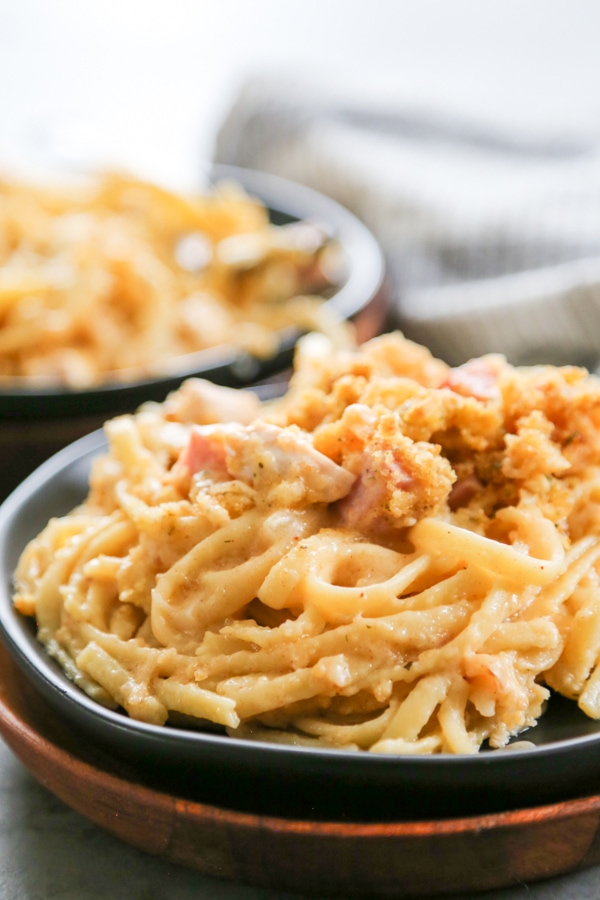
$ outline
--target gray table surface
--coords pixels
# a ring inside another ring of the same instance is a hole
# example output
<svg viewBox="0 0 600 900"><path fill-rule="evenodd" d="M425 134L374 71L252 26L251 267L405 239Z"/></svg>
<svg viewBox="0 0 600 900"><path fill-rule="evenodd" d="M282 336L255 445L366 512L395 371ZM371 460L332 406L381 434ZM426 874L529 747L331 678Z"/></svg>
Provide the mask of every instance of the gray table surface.
<svg viewBox="0 0 600 900"><path fill-rule="evenodd" d="M6 745L0 742L0 899L5 900L97 900L104 897L116 900L260 900L304 900L300 895L262 889L218 880L147 855L117 839L75 812L37 783ZM534 884L522 884L496 891L458 895L458 900L597 900L600 895L600 866L595 868Z"/></svg>

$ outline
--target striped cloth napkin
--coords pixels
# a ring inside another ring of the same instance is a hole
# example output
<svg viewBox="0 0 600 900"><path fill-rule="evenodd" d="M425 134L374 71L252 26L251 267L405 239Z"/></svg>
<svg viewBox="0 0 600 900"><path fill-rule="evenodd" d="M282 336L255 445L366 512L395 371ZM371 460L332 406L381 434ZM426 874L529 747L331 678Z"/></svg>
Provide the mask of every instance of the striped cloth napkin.
<svg viewBox="0 0 600 900"><path fill-rule="evenodd" d="M306 184L329 195L357 214L372 230L385 250L394 288L394 325L454 366L486 352L502 352L514 364L581 364L595 370L600 361L600 137L585 129L563 133L560 128L508 127L489 118L484 123L435 109L413 109L404 104L352 104L298 79L255 77L245 84L224 118L215 140L215 161L267 171Z"/></svg>

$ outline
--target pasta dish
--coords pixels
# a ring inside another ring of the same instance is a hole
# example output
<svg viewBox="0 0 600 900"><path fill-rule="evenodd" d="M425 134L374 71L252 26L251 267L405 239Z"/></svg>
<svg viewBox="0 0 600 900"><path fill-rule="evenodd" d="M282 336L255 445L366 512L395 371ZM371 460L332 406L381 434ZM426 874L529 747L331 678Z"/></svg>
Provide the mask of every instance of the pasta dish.
<svg viewBox="0 0 600 900"><path fill-rule="evenodd" d="M12 179L0 180L0 379L53 383L74 388L90 387L108 380L130 380L166 370L181 356L226 344L263 358L274 356L279 347L279 331L292 326L302 330L334 328L322 298L345 277L340 246L324 226L306 220L274 225L264 205L250 196L236 183L222 180L212 191L196 196L178 194L152 183L113 173L92 180L51 187Z"/></svg>
<svg viewBox="0 0 600 900"><path fill-rule="evenodd" d="M94 461L86 500L68 515L53 519L22 553L15 576L14 602L19 613L35 617L39 639L69 677L92 697L143 722L220 729L233 737L392 754L476 754L482 747L501 748L538 722L552 690L571 698L589 717L600 718L600 381L578 367L515 368L494 354L451 368L396 332L353 348L335 349L325 335L311 334L300 340L289 390L279 399L261 403L254 394L190 379L161 404L151 403L106 423L107 451Z"/></svg>

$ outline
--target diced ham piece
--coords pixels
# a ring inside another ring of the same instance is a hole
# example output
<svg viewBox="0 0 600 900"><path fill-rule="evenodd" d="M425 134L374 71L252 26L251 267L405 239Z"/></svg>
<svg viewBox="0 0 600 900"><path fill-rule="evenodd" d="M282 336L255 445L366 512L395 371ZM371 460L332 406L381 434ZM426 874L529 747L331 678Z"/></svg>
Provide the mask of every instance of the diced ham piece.
<svg viewBox="0 0 600 900"><path fill-rule="evenodd" d="M460 479L453 485L448 498L448 504L451 510L455 510L468 505L470 502L483 487L481 482L474 473Z"/></svg>
<svg viewBox="0 0 600 900"><path fill-rule="evenodd" d="M343 522L346 526L363 530L384 531L388 528L412 523L412 517L406 519L405 514L412 511L413 497L418 493L420 486L418 482L389 451L383 453L379 450L371 447L366 447L363 453L363 470L349 494L339 505L339 511ZM393 510L392 498L404 497L405 502Z"/></svg>
<svg viewBox="0 0 600 900"><path fill-rule="evenodd" d="M192 475L202 471L218 472L222 475L228 475L227 469L223 430L222 426L199 426L191 431L189 441L179 457L178 465L182 466Z"/></svg>
<svg viewBox="0 0 600 900"><path fill-rule="evenodd" d="M495 354L489 354L478 359L474 359L449 371L444 382L439 386L449 388L456 393L481 400L500 400L500 394L498 386L498 377L505 364L504 358Z"/></svg>

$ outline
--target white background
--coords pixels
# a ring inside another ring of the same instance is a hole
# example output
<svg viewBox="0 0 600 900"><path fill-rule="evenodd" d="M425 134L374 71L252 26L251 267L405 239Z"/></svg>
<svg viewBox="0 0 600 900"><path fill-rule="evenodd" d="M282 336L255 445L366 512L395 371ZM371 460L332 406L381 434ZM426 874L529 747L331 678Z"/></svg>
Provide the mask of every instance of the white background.
<svg viewBox="0 0 600 900"><path fill-rule="evenodd" d="M419 106L435 106L507 123L550 125L553 130L597 132L600 121L600 2L593 0L279 0L0 0L0 167L17 160L36 163L47 158L74 161L117 163L154 175L193 174L199 159L210 155L216 128L245 78L256 73L310 72L328 90L344 91L348 96L390 97Z"/></svg>

